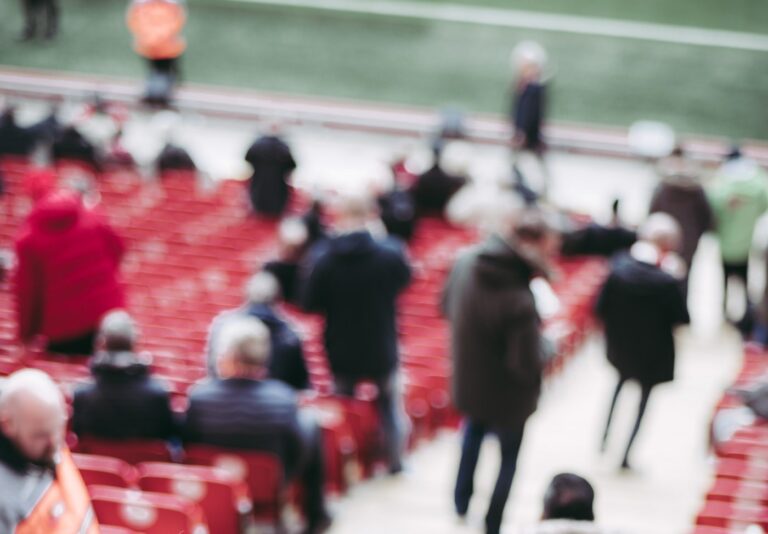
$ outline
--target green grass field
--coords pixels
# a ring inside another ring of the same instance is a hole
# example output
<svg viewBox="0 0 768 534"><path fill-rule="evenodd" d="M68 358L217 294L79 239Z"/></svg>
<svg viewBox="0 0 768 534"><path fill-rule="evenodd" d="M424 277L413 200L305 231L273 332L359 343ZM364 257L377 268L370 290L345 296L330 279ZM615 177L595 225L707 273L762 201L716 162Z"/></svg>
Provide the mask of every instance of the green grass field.
<svg viewBox="0 0 768 534"><path fill-rule="evenodd" d="M539 31L317 11L305 9L251 6L219 0L192 0L186 33L190 45L182 61L186 81L293 93L432 106L457 105L469 111L505 112L509 79L508 55L511 47L520 39L537 39L548 49L557 73L552 83L550 115L552 119L624 126L643 118L667 121L682 132L768 139L768 53ZM63 33L55 43L16 44L13 40L21 24L17 9L0 18L0 64L132 77L144 76L144 64L133 53L123 19L126 2L114 0L63 0ZM745 31L768 32L768 3L764 0L736 0L728 3L712 0L649 0L635 4L622 0L480 0L471 5L483 5Z"/></svg>

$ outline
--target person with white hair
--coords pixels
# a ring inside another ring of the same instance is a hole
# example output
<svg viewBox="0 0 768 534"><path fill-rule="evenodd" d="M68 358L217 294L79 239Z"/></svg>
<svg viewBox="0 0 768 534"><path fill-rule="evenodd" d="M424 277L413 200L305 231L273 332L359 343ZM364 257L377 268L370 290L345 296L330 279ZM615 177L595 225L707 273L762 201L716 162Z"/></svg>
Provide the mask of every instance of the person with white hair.
<svg viewBox="0 0 768 534"><path fill-rule="evenodd" d="M610 273L599 294L596 306L596 314L605 325L607 359L618 373L618 383L612 398L602 442L602 449L605 450L614 411L620 392L627 381L636 381L640 384L641 396L637 417L624 453L621 468L630 469L630 453L648 404L652 390L656 385L672 381L674 377L675 359L674 329L680 325L689 323L689 315L684 296L683 279L686 273L685 263L677 255L681 238L681 228L671 216L660 212L650 216L638 231L639 241L632 246L629 253L620 255L615 259Z"/></svg>
<svg viewBox="0 0 768 534"><path fill-rule="evenodd" d="M107 439L170 439L177 435L178 427L171 409L169 392L163 383L152 376L150 371L151 355L136 352L137 328L131 316L125 310L115 310L105 315L101 322L97 337L97 351L90 364L93 382L78 387L74 392L72 426L73 431L82 439L88 437Z"/></svg>
<svg viewBox="0 0 768 534"><path fill-rule="evenodd" d="M500 533L504 510L515 474L526 422L536 408L541 386L543 367L540 319L530 284L533 278L548 271L549 262L556 249L557 241L544 214L540 210L524 209L515 210L498 208L496 231L482 243L464 252L455 262L443 291L442 311L450 323L453 369L452 396L457 410L465 416L462 449L454 492L455 512L461 517L466 516L474 490L474 475L483 440L487 434L494 434L500 441L501 461L496 482L485 517L486 534Z"/></svg>
<svg viewBox="0 0 768 534"><path fill-rule="evenodd" d="M334 376L336 389L339 394L353 397L356 384L364 380L372 380L378 387L377 407L385 440L389 469L393 474L402 471L402 455L405 443L405 424L398 387L398 369L399 363L396 318L396 299L410 282L411 271L400 240L391 238L377 238L368 230L373 208L373 200L357 194L344 197L340 203L336 224L338 235L325 241L321 249L316 252L314 262L309 265L304 294L304 306L309 311L317 312L325 316L324 342L331 370Z"/></svg>
<svg viewBox="0 0 768 534"><path fill-rule="evenodd" d="M299 271L305 253L310 245L310 234L307 222L303 219L296 217L287 217L279 223L277 235L278 247L277 257L264 264L263 269L275 276L279 284L281 296L286 302L299 303L300 280Z"/></svg>
<svg viewBox="0 0 768 534"><path fill-rule="evenodd" d="M50 377L40 370L24 369L11 374L0 387L0 489L0 532L22 534L50 533L55 534L69 534L74 532L96 534L99 530L85 485L66 447L64 439L67 416L66 406L62 393Z"/></svg>
<svg viewBox="0 0 768 534"><path fill-rule="evenodd" d="M270 452L282 461L285 485L296 479L300 479L305 490L304 514L308 522L306 533L313 534L322 532L329 527L331 521L326 509L323 492L324 475L321 435L319 429L308 413L298 411L296 392L283 382L269 378L269 362L271 349L269 328L255 317L239 316L223 325L216 339L216 364L218 377L198 383L189 393L189 402L183 433L185 443L198 443L232 449Z"/></svg>
<svg viewBox="0 0 768 534"><path fill-rule="evenodd" d="M512 141L512 149L515 157L523 152L530 152L537 158L542 176L541 194L546 195L548 173L543 158L545 146L542 136L542 126L546 112L547 102L547 88L543 73L547 60L547 53L541 45L532 41L523 41L514 48L511 55L511 61L516 79L512 91L510 119L513 132ZM515 180L523 187L527 186L515 160L513 167Z"/></svg>
<svg viewBox="0 0 768 534"><path fill-rule="evenodd" d="M471 146L463 141L451 141L441 147L435 149L433 163L430 168L421 174L410 189L418 215L442 215L452 197L466 184L468 177L468 171L472 154Z"/></svg>
<svg viewBox="0 0 768 534"><path fill-rule="evenodd" d="M283 213L290 198L291 190L289 183L290 176L297 166L289 146L281 137L280 127L276 122L269 126L269 132L258 138L248 149L244 159L253 167L253 174L248 182L249 195L254 213L270 216L278 216Z"/></svg>
<svg viewBox="0 0 768 534"><path fill-rule="evenodd" d="M261 321L269 330L270 338L270 351L267 366L270 378L279 380L298 390L310 388L309 377L304 358L301 338L284 318L273 308L280 294L280 288L277 278L265 269L250 277L245 289L246 302L239 308L222 312L214 318L209 331L207 354L207 365L210 376L217 376L216 359L220 349L221 333L228 324L244 317L253 317Z"/></svg>

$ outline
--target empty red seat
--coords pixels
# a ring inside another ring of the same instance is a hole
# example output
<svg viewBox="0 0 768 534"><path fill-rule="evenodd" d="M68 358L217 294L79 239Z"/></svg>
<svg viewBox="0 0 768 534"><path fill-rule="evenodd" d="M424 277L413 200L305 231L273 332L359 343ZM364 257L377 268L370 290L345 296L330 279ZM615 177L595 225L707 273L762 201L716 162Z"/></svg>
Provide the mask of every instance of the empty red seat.
<svg viewBox="0 0 768 534"><path fill-rule="evenodd" d="M114 457L133 465L144 462L172 462L172 456L167 442L160 440L116 440L97 438L86 436L78 439L75 452L85 454L91 454Z"/></svg>
<svg viewBox="0 0 768 534"><path fill-rule="evenodd" d="M125 528L146 534L167 534L171 533L206 534L208 530L201 508L194 502L174 495L102 486L91 486L89 489L94 510L99 522L108 525Z"/></svg>
<svg viewBox="0 0 768 534"><path fill-rule="evenodd" d="M254 517L275 521L279 520L285 498L285 493L283 485L283 468L279 458L272 454L262 452L246 451L194 444L185 446L185 455L184 460L186 464L211 466L219 468L229 473L235 480L246 482L253 502Z"/></svg>
<svg viewBox="0 0 768 534"><path fill-rule="evenodd" d="M117 458L98 455L80 454L74 453L72 456L74 462L81 474L84 481L87 486L96 485L102 485L126 488L134 486L136 479L136 473L134 468L124 461Z"/></svg>
<svg viewBox="0 0 768 534"><path fill-rule="evenodd" d="M145 491L174 494L188 499L200 505L208 520L210 532L218 534L238 534L241 530L241 518L251 511L252 505L248 489L244 481L238 480L230 473L217 467L185 465L165 463L143 463L138 466L139 475L138 482L140 488Z"/></svg>

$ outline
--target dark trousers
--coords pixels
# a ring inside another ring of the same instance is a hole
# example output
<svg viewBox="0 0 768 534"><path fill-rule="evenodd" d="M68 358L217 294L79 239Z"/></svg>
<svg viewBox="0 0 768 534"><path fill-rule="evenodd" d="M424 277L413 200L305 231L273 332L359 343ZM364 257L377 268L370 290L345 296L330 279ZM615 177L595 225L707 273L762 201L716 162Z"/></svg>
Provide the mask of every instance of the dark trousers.
<svg viewBox="0 0 768 534"><path fill-rule="evenodd" d="M457 513L462 516L466 514L474 488L474 474L483 440L488 431L494 434L499 438L501 450L501 463L499 473L486 516L486 534L499 534L503 513L516 470L518 454L521 446L524 432L524 424L515 428L492 428L484 424L468 419L465 423L462 451L454 494L454 499Z"/></svg>
<svg viewBox="0 0 768 534"><path fill-rule="evenodd" d="M653 386L641 384L641 397L638 409L637 417L624 454L622 462L622 467L629 468L629 457L631 449L639 430L648 402ZM612 398L607 420L602 440L602 449L605 449L606 444L614 412L619 395L627 379L620 378Z"/></svg>
<svg viewBox="0 0 768 534"><path fill-rule="evenodd" d="M46 348L47 352L66 355L90 355L94 353L96 334L94 331L78 337L65 340L49 341Z"/></svg>
<svg viewBox="0 0 768 534"><path fill-rule="evenodd" d="M25 25L23 35L26 39L33 37L38 33L39 22L41 26L44 18L45 22L44 36L51 37L56 34L58 27L58 5L57 0L22 0L22 4L25 20Z"/></svg>
<svg viewBox="0 0 768 534"><path fill-rule="evenodd" d="M393 371L388 376L372 379L378 389L378 396L376 400L376 406L380 419L385 442L387 457L390 471L397 472L402 469L402 454L406 439L406 427L404 419L401 396L397 386L397 371ZM341 376L335 376L335 382L336 392L341 395L353 397L355 385L363 379Z"/></svg>
<svg viewBox="0 0 768 534"><path fill-rule="evenodd" d="M747 330L751 330L751 325L752 313L747 292L748 282L748 264L746 261L742 263L730 263L723 260L723 309L726 309L728 290L728 279L731 277L736 277L744 284L745 290L745 295L744 299L745 311L742 317L735 321L740 330L745 333L741 326L743 322Z"/></svg>
<svg viewBox="0 0 768 534"><path fill-rule="evenodd" d="M328 517L324 495L324 486L325 478L321 430L312 416L305 412L299 412L299 419L302 436L302 445L303 453L298 466L299 471L296 475L300 480L304 489L303 511L309 526L308 531L312 532L316 526Z"/></svg>

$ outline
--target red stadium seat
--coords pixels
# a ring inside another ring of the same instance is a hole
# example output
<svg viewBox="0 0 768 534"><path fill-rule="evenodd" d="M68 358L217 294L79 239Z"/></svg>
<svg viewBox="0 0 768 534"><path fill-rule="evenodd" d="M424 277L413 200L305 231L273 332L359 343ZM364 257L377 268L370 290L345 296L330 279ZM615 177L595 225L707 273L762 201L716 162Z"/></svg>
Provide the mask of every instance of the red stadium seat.
<svg viewBox="0 0 768 534"><path fill-rule="evenodd" d="M117 488L106 486L91 486L89 489L94 510L100 523L129 529L148 534L166 534L173 533L204 534L208 532L203 513L198 505L186 499L173 495Z"/></svg>
<svg viewBox="0 0 768 534"><path fill-rule="evenodd" d="M91 454L115 457L133 465L144 462L169 462L173 460L168 443L161 440L110 440L86 436L78 439L78 443L74 452L85 454Z"/></svg>
<svg viewBox="0 0 768 534"><path fill-rule="evenodd" d="M139 475L138 482L140 488L145 491L174 494L188 499L200 505L207 518L211 533L222 534L238 534L241 530L241 521L251 510L252 506L250 496L245 482L237 480L229 473L219 468L204 466L198 466L162 463L143 463L138 466Z"/></svg>
<svg viewBox="0 0 768 534"><path fill-rule="evenodd" d="M129 488L134 486L136 481L136 472L134 468L122 460L115 458L106 456L82 454L74 453L72 456L74 462L81 474L84 481L87 486L96 485L101 485L125 488Z"/></svg>
<svg viewBox="0 0 768 534"><path fill-rule="evenodd" d="M140 534L136 532L136 531L116 526L100 524L99 529L100 534Z"/></svg>
<svg viewBox="0 0 768 534"><path fill-rule="evenodd" d="M220 468L227 472L236 480L245 482L248 486L253 503L254 517L261 519L266 519L277 522L280 518L285 497L285 490L283 486L283 469L279 458L269 453L246 451L222 448L204 445L187 445L184 460L185 464L211 466Z"/></svg>
<svg viewBox="0 0 768 534"><path fill-rule="evenodd" d="M768 508L763 507L752 503L731 503L719 501L707 501L696 519L696 525L726 528L738 528L742 529L752 524L760 525L763 529L768 528Z"/></svg>

